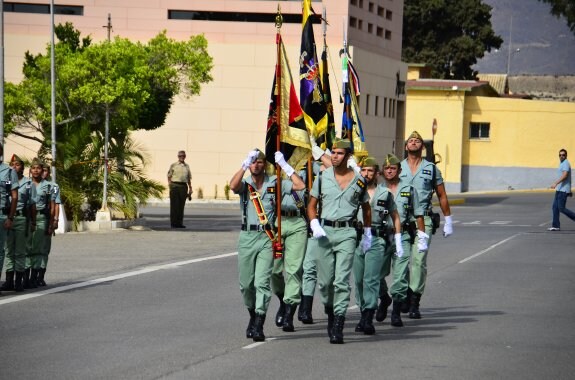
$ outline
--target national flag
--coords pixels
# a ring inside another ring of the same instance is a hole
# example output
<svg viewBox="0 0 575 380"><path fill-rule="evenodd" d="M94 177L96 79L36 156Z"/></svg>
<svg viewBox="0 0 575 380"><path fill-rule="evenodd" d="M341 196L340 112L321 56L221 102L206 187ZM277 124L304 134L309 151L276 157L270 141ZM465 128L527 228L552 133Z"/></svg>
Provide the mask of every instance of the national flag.
<svg viewBox="0 0 575 380"><path fill-rule="evenodd" d="M280 150L289 164L297 171L302 169L311 154L311 145L302 110L293 83L291 72L284 45L280 34L275 35L278 48L278 61L276 65L273 83L268 117L265 150L267 162L275 163L274 154L277 150L277 136L279 127L280 145Z"/></svg>
<svg viewBox="0 0 575 380"><path fill-rule="evenodd" d="M326 103L327 118L327 126L325 136L325 145L320 145L321 148L326 149L331 149L334 140L336 135L335 130L335 125L333 107L330 88L328 67L327 54L327 50L324 45L324 49L322 53L322 83L325 105Z"/></svg>
<svg viewBox="0 0 575 380"><path fill-rule="evenodd" d="M304 113L305 122L309 132L317 142L318 146L326 149L326 132L328 124L328 114L320 77L320 66L317 57L313 27L313 21L311 4L311 0L302 0L302 32L300 54L299 62L300 66L300 103Z"/></svg>

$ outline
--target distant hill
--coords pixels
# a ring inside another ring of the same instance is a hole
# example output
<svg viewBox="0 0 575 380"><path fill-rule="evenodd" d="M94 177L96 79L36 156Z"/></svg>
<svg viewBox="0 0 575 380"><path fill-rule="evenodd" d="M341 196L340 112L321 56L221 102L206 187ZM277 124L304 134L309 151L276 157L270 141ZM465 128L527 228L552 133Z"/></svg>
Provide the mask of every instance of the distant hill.
<svg viewBox="0 0 575 380"><path fill-rule="evenodd" d="M509 75L531 74L538 75L575 75L575 36L569 29L564 19L559 19L549 13L550 5L534 0L483 0L483 2L493 7L491 19L494 31L503 38L504 42L498 51L489 53L475 65L474 69L482 73L506 73L509 60ZM510 28L511 24L511 57L508 61L509 53Z"/></svg>

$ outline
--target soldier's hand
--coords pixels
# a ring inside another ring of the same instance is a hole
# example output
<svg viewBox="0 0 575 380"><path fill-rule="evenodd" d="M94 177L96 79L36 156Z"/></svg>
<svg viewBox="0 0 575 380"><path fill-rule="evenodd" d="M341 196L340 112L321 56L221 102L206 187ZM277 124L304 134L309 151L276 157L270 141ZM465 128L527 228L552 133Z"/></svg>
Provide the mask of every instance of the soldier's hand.
<svg viewBox="0 0 575 380"><path fill-rule="evenodd" d="M404 252L402 242L402 234L400 233L396 233L395 232L394 237L396 248L396 256L400 258L404 255Z"/></svg>
<svg viewBox="0 0 575 380"><path fill-rule="evenodd" d="M5 230L10 230L12 228L13 224L13 220L8 218L7 218L4 223L3 226Z"/></svg>
<svg viewBox="0 0 575 380"><path fill-rule="evenodd" d="M364 254L371 248L372 244L372 238L371 227L364 227L364 231L360 244L361 249Z"/></svg>
<svg viewBox="0 0 575 380"><path fill-rule="evenodd" d="M422 231L417 231L418 241L417 246L418 244L418 251L423 252L427 251L428 249L428 245L429 235Z"/></svg>
<svg viewBox="0 0 575 380"><path fill-rule="evenodd" d="M242 163L242 168L243 170L247 170L249 167L255 160L259 153L259 151L257 150L253 150L249 152L246 158Z"/></svg>
<svg viewBox="0 0 575 380"><path fill-rule="evenodd" d="M443 229L443 236L446 237L447 237L453 234L453 230L452 217L450 214L449 216L445 216L445 221Z"/></svg>
<svg viewBox="0 0 575 380"><path fill-rule="evenodd" d="M315 239L319 239L326 236L326 233L319 223L318 219L312 219L310 223L310 227L312 230L313 238Z"/></svg>
<svg viewBox="0 0 575 380"><path fill-rule="evenodd" d="M354 156L350 156L350 157L348 160L348 167L352 169L359 174L361 172L361 168L358 165Z"/></svg>
<svg viewBox="0 0 575 380"><path fill-rule="evenodd" d="M289 178L295 172L293 168L287 163L282 152L278 151L274 153L274 156L275 162L279 165Z"/></svg>

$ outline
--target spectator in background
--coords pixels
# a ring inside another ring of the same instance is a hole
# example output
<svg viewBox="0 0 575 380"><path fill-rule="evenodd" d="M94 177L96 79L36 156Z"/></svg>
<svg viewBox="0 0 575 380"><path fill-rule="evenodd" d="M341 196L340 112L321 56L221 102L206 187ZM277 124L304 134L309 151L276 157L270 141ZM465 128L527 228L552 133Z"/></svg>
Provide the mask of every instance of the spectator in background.
<svg viewBox="0 0 575 380"><path fill-rule="evenodd" d="M552 207L552 216L553 214L552 225L547 231L560 231L560 213L564 214L572 220L575 221L575 212L572 211L566 208L566 201L568 196L572 196L571 189L571 169L569 161L567 159L567 151L564 149L560 149L559 154L560 164L558 170L559 178L551 184L550 188L556 190L554 200Z"/></svg>

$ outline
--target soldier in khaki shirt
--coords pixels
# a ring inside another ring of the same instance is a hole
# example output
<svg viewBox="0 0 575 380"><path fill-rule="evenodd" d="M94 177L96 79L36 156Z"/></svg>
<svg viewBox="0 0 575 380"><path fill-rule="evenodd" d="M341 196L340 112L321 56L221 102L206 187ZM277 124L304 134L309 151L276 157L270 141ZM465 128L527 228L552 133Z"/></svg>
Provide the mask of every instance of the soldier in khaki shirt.
<svg viewBox="0 0 575 380"><path fill-rule="evenodd" d="M192 175L189 166L185 162L186 155L184 151L178 151L178 161L172 164L171 165L167 174L169 187L170 203L170 219L172 228L185 228L183 221L184 209L186 198L190 199L193 192L191 184Z"/></svg>

